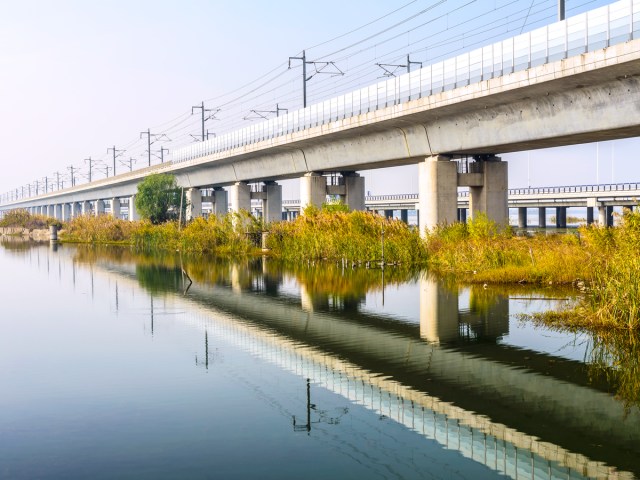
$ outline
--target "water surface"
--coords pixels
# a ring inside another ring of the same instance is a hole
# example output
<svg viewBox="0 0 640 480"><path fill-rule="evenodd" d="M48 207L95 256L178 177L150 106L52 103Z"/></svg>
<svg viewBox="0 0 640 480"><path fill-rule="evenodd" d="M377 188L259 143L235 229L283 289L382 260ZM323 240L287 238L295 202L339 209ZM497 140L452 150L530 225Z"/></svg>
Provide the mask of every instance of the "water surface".
<svg viewBox="0 0 640 480"><path fill-rule="evenodd" d="M632 478L640 473L640 417L636 407L620 397L606 375L596 375L593 363L594 341L587 334L565 334L538 328L518 319L515 314L557 307L567 292L448 287L423 274L411 274L390 270L351 270L315 265L286 268L272 261L260 259L238 263L133 254L127 250L5 243L0 249L2 312L0 319L0 478Z"/></svg>

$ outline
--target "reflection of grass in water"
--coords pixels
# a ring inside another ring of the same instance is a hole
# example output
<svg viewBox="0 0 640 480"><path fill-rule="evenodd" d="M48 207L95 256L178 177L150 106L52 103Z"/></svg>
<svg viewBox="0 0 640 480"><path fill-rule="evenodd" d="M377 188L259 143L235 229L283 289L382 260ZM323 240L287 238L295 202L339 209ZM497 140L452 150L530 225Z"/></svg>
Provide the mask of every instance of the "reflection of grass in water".
<svg viewBox="0 0 640 480"><path fill-rule="evenodd" d="M615 391L617 397L629 408L633 406L640 407L640 338L637 332L619 329L596 328L587 330L591 339L592 346L587 359L592 379L605 378ZM548 312L523 317L539 325L559 331L584 332L584 319L576 319L574 312L563 311L561 312Z"/></svg>
<svg viewBox="0 0 640 480"><path fill-rule="evenodd" d="M383 285L399 284L416 279L420 271L398 267L386 267L383 274L381 269L351 268L344 268L340 265L331 262L305 263L286 263L271 258L255 257L237 260L215 257L182 255L174 253L161 252L153 254L128 247L110 246L78 246L74 260L83 263L94 263L108 261L119 263L135 263L137 268L146 267L149 272L154 269L174 270L181 273L183 267L194 282L210 284L230 284L232 275L240 287L249 287L256 276L264 276L278 278L289 275L293 277L310 292L315 293L342 296L354 295L359 296L370 291L381 290Z"/></svg>
<svg viewBox="0 0 640 480"><path fill-rule="evenodd" d="M416 279L420 271L396 267L386 267L383 273L382 269L344 268L340 265L328 262L323 262L317 265L311 264L279 264L283 271L294 276L300 284L305 286L308 292L327 295L333 295L344 298L353 297L360 297L369 292L381 291L384 285L400 284Z"/></svg>
<svg viewBox="0 0 640 480"><path fill-rule="evenodd" d="M633 405L640 406L640 337L626 332L608 332L594 335L593 340L593 350L591 358L595 375L605 375L608 380L615 385L617 396L629 407Z"/></svg>
<svg viewBox="0 0 640 480"><path fill-rule="evenodd" d="M136 266L136 276L139 283L142 287L153 293L182 291L185 287L185 278L181 268L169 268L158 265L143 265L141 264Z"/></svg>

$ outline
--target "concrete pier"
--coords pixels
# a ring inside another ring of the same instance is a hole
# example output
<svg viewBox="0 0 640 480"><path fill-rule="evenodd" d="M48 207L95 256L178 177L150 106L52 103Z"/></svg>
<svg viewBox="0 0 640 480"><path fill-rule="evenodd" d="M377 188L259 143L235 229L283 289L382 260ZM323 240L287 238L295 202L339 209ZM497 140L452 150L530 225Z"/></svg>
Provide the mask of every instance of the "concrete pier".
<svg viewBox="0 0 640 480"><path fill-rule="evenodd" d="M408 224L408 210L404 209L403 209L401 210L400 211L400 218L403 223Z"/></svg>
<svg viewBox="0 0 640 480"><path fill-rule="evenodd" d="M508 226L508 166L506 162L502 162L499 157L491 157L490 159L472 163L475 168L472 172L482 174L482 186L469 185L470 191L470 206L471 218L473 219L475 214L482 212L491 220L497 224L503 226Z"/></svg>
<svg viewBox="0 0 640 480"><path fill-rule="evenodd" d="M71 215L71 205L68 203L64 203L60 205L61 209L61 216L60 220L63 221L68 221L72 218Z"/></svg>
<svg viewBox="0 0 640 480"><path fill-rule="evenodd" d="M538 226L541 228L546 228L546 208L544 207L539 207L538 210Z"/></svg>
<svg viewBox="0 0 640 480"><path fill-rule="evenodd" d="M567 207L556 207L556 228L566 228L567 225L566 220L566 215Z"/></svg>
<svg viewBox="0 0 640 480"><path fill-rule="evenodd" d="M136 197L137 196L133 195L129 197L128 210L128 217L129 221L135 221L139 220L139 218L135 205L135 199Z"/></svg>
<svg viewBox="0 0 640 480"><path fill-rule="evenodd" d="M527 228L527 208L525 207L519 207L518 210L518 227L521 228Z"/></svg>
<svg viewBox="0 0 640 480"><path fill-rule="evenodd" d="M586 222L587 220L587 225L590 225L594 223L594 207L587 207L587 209L586 213L587 217Z"/></svg>
<svg viewBox="0 0 640 480"><path fill-rule="evenodd" d="M229 197L229 206L230 210L237 213L243 210L250 211L251 207L251 195L250 186L244 182L238 182L231 186L230 186L228 191Z"/></svg>
<svg viewBox="0 0 640 480"><path fill-rule="evenodd" d="M110 215L115 218L120 218L120 209L121 211L120 199L116 197L113 198L109 200L110 208Z"/></svg>
<svg viewBox="0 0 640 480"><path fill-rule="evenodd" d="M185 191L186 203L185 216L186 222L191 222L194 218L202 216L202 197L200 189L196 188L190 188Z"/></svg>
<svg viewBox="0 0 640 480"><path fill-rule="evenodd" d="M98 216L103 215L105 212L105 205L103 200L100 199L95 201L95 215Z"/></svg>
<svg viewBox="0 0 640 480"><path fill-rule="evenodd" d="M216 187L213 191L211 199L212 207L212 214L217 215L226 215L229 209L228 204L228 195L227 191L220 187Z"/></svg>
<svg viewBox="0 0 640 480"><path fill-rule="evenodd" d="M365 181L363 177L354 172L343 172L341 181L343 182L345 190L344 195L341 195L341 199L344 204L348 206L350 210L365 211Z"/></svg>
<svg viewBox="0 0 640 480"><path fill-rule="evenodd" d="M262 203L263 219L264 223L270 223L280 221L282 220L282 186L274 182L265 182L263 188L264 198L262 198Z"/></svg>
<svg viewBox="0 0 640 480"><path fill-rule="evenodd" d="M438 155L429 157L418 165L419 199L419 227L421 235L441 224L449 224L457 221L457 168L456 163L451 161L448 157Z"/></svg>
<svg viewBox="0 0 640 480"><path fill-rule="evenodd" d="M599 207L598 205L598 225L602 227L607 226L607 215L606 208L604 205L600 205Z"/></svg>
<svg viewBox="0 0 640 480"><path fill-rule="evenodd" d="M319 173L314 172L310 172L301 177L300 182L300 212L304 214L304 210L310 205L313 205L319 208L326 202L327 188L326 178Z"/></svg>

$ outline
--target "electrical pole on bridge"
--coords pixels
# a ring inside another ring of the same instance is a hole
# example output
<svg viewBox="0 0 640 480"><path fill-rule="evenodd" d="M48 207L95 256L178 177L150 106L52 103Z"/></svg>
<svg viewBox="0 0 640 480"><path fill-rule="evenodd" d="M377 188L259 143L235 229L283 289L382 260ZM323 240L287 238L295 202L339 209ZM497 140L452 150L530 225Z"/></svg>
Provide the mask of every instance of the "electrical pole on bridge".
<svg viewBox="0 0 640 480"><path fill-rule="evenodd" d="M205 132L205 123L207 120L216 119L215 116L221 109L205 109L203 101L200 106L192 106L192 116L194 113L194 109L201 109L201 140L204 141L208 137ZM209 112L213 112L213 113L205 118L205 114Z"/></svg>
<svg viewBox="0 0 640 480"><path fill-rule="evenodd" d="M115 146L114 146L107 149L108 154L111 150L113 153L113 174L115 177L116 173L116 158L126 151L124 150L117 150Z"/></svg>
<svg viewBox="0 0 640 480"><path fill-rule="evenodd" d="M328 62L306 61L306 52L304 49L301 57L289 57L289 63L288 68L291 69L291 60L302 60L303 94L303 108L306 108L307 104L307 90L306 86L307 82L317 74L329 74L334 76L339 75L344 75L344 73L336 66L334 62ZM315 69L315 73L313 73L309 76L307 76L307 65L313 65ZM328 67L332 67L336 70L330 71L324 71Z"/></svg>
<svg viewBox="0 0 640 480"><path fill-rule="evenodd" d="M565 20L565 0L558 0L558 21L562 21Z"/></svg>
<svg viewBox="0 0 640 480"><path fill-rule="evenodd" d="M86 159L85 158L84 162L88 162L89 167L88 174L88 182L91 183L92 179L92 166L95 161L90 157Z"/></svg>

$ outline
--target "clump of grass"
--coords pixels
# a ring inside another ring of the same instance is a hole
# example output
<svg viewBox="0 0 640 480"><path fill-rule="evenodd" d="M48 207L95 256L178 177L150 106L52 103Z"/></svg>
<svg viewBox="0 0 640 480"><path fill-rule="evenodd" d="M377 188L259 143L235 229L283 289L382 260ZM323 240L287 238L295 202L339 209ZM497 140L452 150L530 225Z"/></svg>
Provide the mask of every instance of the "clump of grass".
<svg viewBox="0 0 640 480"><path fill-rule="evenodd" d="M29 230L45 229L49 227L50 225L59 223L55 219L42 215L33 215L23 209L17 209L5 213L4 217L0 221L0 227L6 227L25 228Z"/></svg>
<svg viewBox="0 0 640 480"><path fill-rule="evenodd" d="M590 254L590 266L592 277L584 309L593 322L605 325L621 326L637 332L640 328L640 213L625 210L618 227L612 228L582 227L581 236Z"/></svg>
<svg viewBox="0 0 640 480"><path fill-rule="evenodd" d="M260 220L245 211L219 216L213 215L205 219L201 217L195 219L182 230L178 242L180 251L193 254L205 254L244 255L254 252L261 240L262 226Z"/></svg>
<svg viewBox="0 0 640 480"><path fill-rule="evenodd" d="M92 216L84 215L75 218L65 224L64 229L60 236L61 240L69 242L94 243L130 243L132 233L140 227L141 222L131 222L115 218L109 215Z"/></svg>
<svg viewBox="0 0 640 480"><path fill-rule="evenodd" d="M320 209L313 207L308 207L302 216L291 222L279 222L271 226L267 244L273 255L286 260L296 261L319 260L344 260L350 263L378 262L383 260L387 263L420 264L426 261L424 245L417 230L411 228L402 222L384 218L369 212L354 211L348 212L337 209Z"/></svg>
<svg viewBox="0 0 640 480"><path fill-rule="evenodd" d="M458 223L439 227L427 233L426 242L430 269L436 273L454 275L461 280L485 283L501 283L568 284L587 277L589 273L588 266L589 253L583 248L577 236L564 234L547 235L541 234L530 237L516 237L510 228L500 229L484 215L480 214L466 224Z"/></svg>

